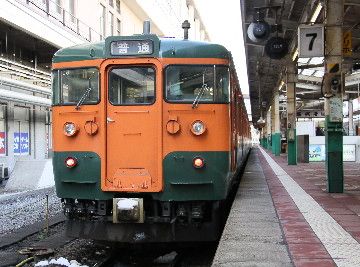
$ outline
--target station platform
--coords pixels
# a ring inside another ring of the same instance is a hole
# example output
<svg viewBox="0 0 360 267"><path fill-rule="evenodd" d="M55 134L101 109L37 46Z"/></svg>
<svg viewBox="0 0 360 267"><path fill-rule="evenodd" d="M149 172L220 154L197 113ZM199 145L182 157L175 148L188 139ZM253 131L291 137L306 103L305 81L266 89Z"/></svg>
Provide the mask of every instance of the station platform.
<svg viewBox="0 0 360 267"><path fill-rule="evenodd" d="M344 163L344 193L327 193L326 184L325 163L300 163L294 166L288 166L286 155L275 157L267 150L260 147L252 149L242 177L241 182L220 241L212 266L350 266L360 266L360 165L355 163Z"/></svg>

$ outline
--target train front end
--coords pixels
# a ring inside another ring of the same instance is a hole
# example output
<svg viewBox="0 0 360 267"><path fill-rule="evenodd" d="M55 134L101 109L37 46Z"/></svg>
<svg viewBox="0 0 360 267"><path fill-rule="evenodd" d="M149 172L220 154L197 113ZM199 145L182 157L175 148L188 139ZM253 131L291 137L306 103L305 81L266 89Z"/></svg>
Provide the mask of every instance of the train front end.
<svg viewBox="0 0 360 267"><path fill-rule="evenodd" d="M239 166L238 146L234 115L235 103L231 103L232 94L231 85L232 81L228 52L222 46L186 41L164 40L152 35L139 35L128 37L109 37L102 43L72 47L61 50L54 56L53 73L53 142L54 152L53 163L57 195L62 199L67 221L67 231L70 236L128 243L201 241L213 241L219 237L222 206L226 198L235 173Z"/></svg>

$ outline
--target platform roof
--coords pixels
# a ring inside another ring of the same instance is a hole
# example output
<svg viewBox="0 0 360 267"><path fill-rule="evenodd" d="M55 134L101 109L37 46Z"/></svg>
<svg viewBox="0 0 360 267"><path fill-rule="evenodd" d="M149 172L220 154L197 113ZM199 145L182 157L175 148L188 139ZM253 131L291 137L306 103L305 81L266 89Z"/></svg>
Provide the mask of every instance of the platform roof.
<svg viewBox="0 0 360 267"><path fill-rule="evenodd" d="M285 68L286 62L285 58L278 60L270 59L265 53L265 42L255 43L250 40L247 35L248 25L253 21L256 14L256 7L273 6L279 6L277 13L278 23L282 25L282 32L277 33L289 43L289 56L295 60L299 65L321 65L323 62L323 58L303 58L299 59L296 57L297 43L297 32L299 24L308 24L316 12L315 11L319 3L324 5L324 1L311 0L243 0L241 4L243 23L243 28L248 70L249 87L252 110L252 121L256 122L259 118L262 110L264 118L265 112L269 107L272 97L272 90L280 88L283 73ZM359 21L360 7L360 2L357 0L345 0L344 13L344 30L351 30L352 34L352 40L353 54L351 58L346 58L344 62L344 68L347 74L346 92L349 93L350 98L357 97L357 84L360 79L360 73L351 73L351 68L354 61L360 61L360 25ZM298 70L297 97L299 101L310 104L302 106L310 108L312 107L321 108L322 102L320 89L324 68L320 66L310 69ZM273 26L276 22L276 18L274 9L265 9L263 14L266 21ZM324 23L324 6L316 17L315 23ZM286 91L284 87L281 93L284 96L279 98L285 102L281 106L286 107ZM258 91L260 86L260 99ZM276 34L272 32L272 37Z"/></svg>

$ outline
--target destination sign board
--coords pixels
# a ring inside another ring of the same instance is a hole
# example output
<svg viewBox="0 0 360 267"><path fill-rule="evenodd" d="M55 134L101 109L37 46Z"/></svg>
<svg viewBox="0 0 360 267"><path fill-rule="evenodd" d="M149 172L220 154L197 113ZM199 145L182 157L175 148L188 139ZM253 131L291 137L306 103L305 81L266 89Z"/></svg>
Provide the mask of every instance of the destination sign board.
<svg viewBox="0 0 360 267"><path fill-rule="evenodd" d="M122 40L120 41L115 41L111 42L110 49L111 55L115 56L128 55L149 55L153 53L153 41L149 40Z"/></svg>

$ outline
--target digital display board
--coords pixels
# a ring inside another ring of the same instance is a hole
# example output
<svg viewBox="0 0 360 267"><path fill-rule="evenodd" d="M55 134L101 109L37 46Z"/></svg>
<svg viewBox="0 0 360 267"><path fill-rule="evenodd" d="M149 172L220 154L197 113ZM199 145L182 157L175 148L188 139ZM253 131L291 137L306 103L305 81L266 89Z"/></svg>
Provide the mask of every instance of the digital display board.
<svg viewBox="0 0 360 267"><path fill-rule="evenodd" d="M111 42L110 49L111 55L115 56L128 55L149 55L153 53L153 41L149 40L122 40L120 41L115 41Z"/></svg>

